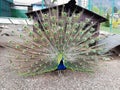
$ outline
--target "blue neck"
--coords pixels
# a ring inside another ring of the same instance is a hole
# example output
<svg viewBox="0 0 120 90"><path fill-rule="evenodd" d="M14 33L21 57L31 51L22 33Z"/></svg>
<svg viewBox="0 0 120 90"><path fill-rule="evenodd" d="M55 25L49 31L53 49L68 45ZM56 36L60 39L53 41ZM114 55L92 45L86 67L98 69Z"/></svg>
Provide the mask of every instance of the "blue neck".
<svg viewBox="0 0 120 90"><path fill-rule="evenodd" d="M57 68L57 70L65 70L66 68L63 62L64 58L62 56L62 59L59 64Z"/></svg>

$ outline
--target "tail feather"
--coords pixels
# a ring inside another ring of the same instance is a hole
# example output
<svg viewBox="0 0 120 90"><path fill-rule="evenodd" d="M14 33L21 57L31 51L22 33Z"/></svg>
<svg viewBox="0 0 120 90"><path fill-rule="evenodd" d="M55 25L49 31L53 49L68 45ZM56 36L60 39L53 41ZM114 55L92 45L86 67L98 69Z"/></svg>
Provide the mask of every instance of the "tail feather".
<svg viewBox="0 0 120 90"><path fill-rule="evenodd" d="M102 45L90 46L90 44L95 42L98 38L94 38L95 34L97 33L93 27L98 22L92 23L90 23L93 17L92 16L90 20L86 19L86 20L82 22L79 22L80 18L84 11L80 11L82 12L78 14L75 14L75 10L71 16L70 16L69 12L63 12L66 10L62 9L62 12L59 12L59 8L56 9L58 10L50 9L49 8L49 13L47 14L40 11L40 13L35 12L38 17L38 22L35 22L34 27L34 31L29 29L28 27L25 27L23 32L18 37L24 41L21 43L13 40L8 43L10 44L6 46L9 47L15 50L18 54L18 56L14 55L12 56L15 57L12 61L17 68L24 74L21 75L32 75L41 74L47 72L53 71L57 69L59 65L60 61L58 58L59 55L62 55L64 58L63 62L66 67L66 68L77 71L90 71L91 67L94 66L94 62L96 61L96 56L99 60L99 56L98 53L101 49Z"/></svg>

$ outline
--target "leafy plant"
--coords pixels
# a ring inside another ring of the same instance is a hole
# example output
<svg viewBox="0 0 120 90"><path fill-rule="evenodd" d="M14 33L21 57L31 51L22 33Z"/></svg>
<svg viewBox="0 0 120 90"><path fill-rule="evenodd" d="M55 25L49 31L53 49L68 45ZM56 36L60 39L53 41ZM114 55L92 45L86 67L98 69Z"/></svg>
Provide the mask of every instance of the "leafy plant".
<svg viewBox="0 0 120 90"><path fill-rule="evenodd" d="M52 3L56 2L58 0L52 0Z"/></svg>
<svg viewBox="0 0 120 90"><path fill-rule="evenodd" d="M107 21L103 24L107 27L110 27L110 16L108 12L106 17L107 19Z"/></svg>
<svg viewBox="0 0 120 90"><path fill-rule="evenodd" d="M93 6L93 9L92 9L95 13L99 14L100 11L98 7L97 6Z"/></svg>
<svg viewBox="0 0 120 90"><path fill-rule="evenodd" d="M115 20L114 19L112 23L113 27L113 28L117 28L119 24L119 22Z"/></svg>

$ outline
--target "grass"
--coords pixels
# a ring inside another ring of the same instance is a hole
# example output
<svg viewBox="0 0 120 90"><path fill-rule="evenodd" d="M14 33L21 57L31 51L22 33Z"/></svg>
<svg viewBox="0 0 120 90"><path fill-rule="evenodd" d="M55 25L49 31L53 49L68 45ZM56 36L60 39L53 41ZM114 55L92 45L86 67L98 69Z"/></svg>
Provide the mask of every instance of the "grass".
<svg viewBox="0 0 120 90"><path fill-rule="evenodd" d="M106 27L102 25L101 24L100 30L104 31L115 34L120 34L120 27L114 28L113 27L111 31L110 28L111 27Z"/></svg>

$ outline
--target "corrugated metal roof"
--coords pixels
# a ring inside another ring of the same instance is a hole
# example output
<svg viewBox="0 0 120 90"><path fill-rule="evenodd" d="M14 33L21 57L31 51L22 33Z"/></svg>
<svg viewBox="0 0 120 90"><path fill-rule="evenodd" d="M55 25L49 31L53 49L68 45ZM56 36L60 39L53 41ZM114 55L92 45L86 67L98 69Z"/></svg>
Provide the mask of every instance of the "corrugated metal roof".
<svg viewBox="0 0 120 90"><path fill-rule="evenodd" d="M106 38L99 41L99 44L104 44L104 48L103 46L104 50L103 53L106 53L115 48L119 46L120 46L120 35L118 34L116 35L111 35L107 37ZM117 51L120 52L120 50Z"/></svg>

